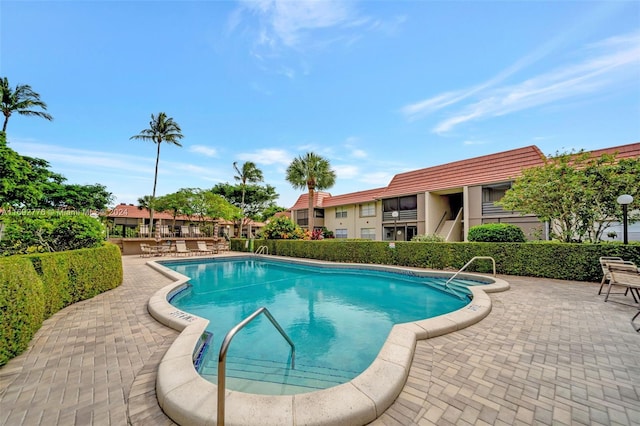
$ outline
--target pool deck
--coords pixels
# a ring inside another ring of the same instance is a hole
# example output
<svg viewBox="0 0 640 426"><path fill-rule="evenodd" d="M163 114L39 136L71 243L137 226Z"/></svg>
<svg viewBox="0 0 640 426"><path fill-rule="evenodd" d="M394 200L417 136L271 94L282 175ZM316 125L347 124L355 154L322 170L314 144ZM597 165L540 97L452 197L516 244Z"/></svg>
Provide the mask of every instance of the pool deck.
<svg viewBox="0 0 640 426"><path fill-rule="evenodd" d="M605 303L597 294L598 284L522 277L501 276L512 285L509 291L490 294L493 309L485 319L460 331L418 342L407 382L398 398L373 425L449 425L578 424L640 425L640 334L633 330L629 320L638 310L630 296L614 295ZM125 274L122 286L64 309L47 320L36 334L28 350L0 369L0 425L173 425L157 404L155 390L156 373L160 360L179 333L155 321L147 311L148 299L172 280L147 266L148 259L126 255L123 260Z"/></svg>

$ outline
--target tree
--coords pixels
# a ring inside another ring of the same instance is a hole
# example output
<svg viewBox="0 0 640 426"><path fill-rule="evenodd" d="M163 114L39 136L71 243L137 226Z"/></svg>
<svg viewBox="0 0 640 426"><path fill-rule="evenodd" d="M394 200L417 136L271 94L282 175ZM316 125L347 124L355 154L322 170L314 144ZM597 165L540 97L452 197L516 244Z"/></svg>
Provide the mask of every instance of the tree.
<svg viewBox="0 0 640 426"><path fill-rule="evenodd" d="M305 155L295 158L286 170L286 180L296 189L308 189L309 196L308 211L309 230L313 232L314 226L314 194L315 190L322 190L331 188L335 182L336 176L335 172L331 169L329 161L311 151Z"/></svg>
<svg viewBox="0 0 640 426"><path fill-rule="evenodd" d="M640 159L627 159L617 160L615 155L605 154L595 159L588 153L560 153L546 159L544 165L523 170L521 177L517 178L512 187L498 204L508 210L518 211L524 214L535 214L541 221L549 221L552 226L552 237L567 242L587 240L591 242L600 241L603 232L614 220L621 220L622 212L615 199L620 195L626 193L634 196L634 204L630 207L639 206L637 178L640 174Z"/></svg>
<svg viewBox="0 0 640 426"><path fill-rule="evenodd" d="M265 222L273 217L276 213L285 211L288 210L284 207L278 206L274 204L273 204L262 211L259 218L260 221Z"/></svg>
<svg viewBox="0 0 640 426"><path fill-rule="evenodd" d="M255 183L263 181L263 172L252 162L248 161L243 164L241 169L239 169L236 162L233 163L233 166L236 171L237 175L233 176L235 180L241 182L242 193L241 208L244 215L244 206L246 186L247 182L251 183Z"/></svg>
<svg viewBox="0 0 640 426"><path fill-rule="evenodd" d="M179 140L183 138L180 127L172 118L167 116L164 112L160 112L157 116L151 114L151 120L147 129L143 129L140 134L132 136L131 139L151 141L157 144L157 153L156 157L153 189L150 202L150 226L153 226L153 222L154 208L153 203L155 199L157 182L158 169L160 153L160 149L162 142L176 145L181 147Z"/></svg>
<svg viewBox="0 0 640 426"><path fill-rule="evenodd" d="M187 189L180 189L179 191L156 198L156 206L159 211L167 211L171 213L173 219L172 224L172 228L175 228L176 217L180 214L193 214L188 208L189 199L191 192Z"/></svg>
<svg viewBox="0 0 640 426"><path fill-rule="evenodd" d="M59 182L54 182L45 189L43 198L38 207L49 207L61 209L88 210L98 211L106 209L109 204L113 201L113 195L107 190L105 186L97 183L92 185L66 184Z"/></svg>
<svg viewBox="0 0 640 426"><path fill-rule="evenodd" d="M8 79L9 78L5 77L0 80L0 89L1 107L4 117L4 121L2 131L5 132L9 118L13 113L28 116L37 116L51 121L54 118L49 114L43 111L34 110L33 108L39 108L46 110L47 106L44 102L40 100L40 95L32 90L29 85L17 85L15 89L11 89Z"/></svg>

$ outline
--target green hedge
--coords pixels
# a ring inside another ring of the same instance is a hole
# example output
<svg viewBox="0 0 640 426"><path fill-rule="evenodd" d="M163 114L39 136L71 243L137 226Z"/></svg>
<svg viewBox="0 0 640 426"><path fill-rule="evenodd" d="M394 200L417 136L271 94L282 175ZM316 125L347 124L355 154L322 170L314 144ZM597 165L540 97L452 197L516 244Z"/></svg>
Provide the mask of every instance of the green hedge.
<svg viewBox="0 0 640 426"><path fill-rule="evenodd" d="M583 281L600 281L602 274L599 260L600 256L618 256L640 265L640 244L635 243L627 245L617 243L597 244L579 244L540 242L516 243L455 243L395 242L395 248L391 248L389 242L354 240L328 239L319 241L297 240L255 240L254 249L264 245L269 248L269 253L275 255L343 262L384 264L435 269L449 269L458 270L472 258L478 256L489 256L495 259L497 273L501 274ZM478 272L492 272L491 262L487 260L478 260L466 270ZM231 249L238 251L247 251L243 240L232 240Z"/></svg>
<svg viewBox="0 0 640 426"><path fill-rule="evenodd" d="M39 329L43 321L61 309L76 302L87 299L118 286L122 283L123 274L120 250L116 245L106 244L98 248L28 255L18 255L0 259L0 367L10 359L25 350L34 333Z"/></svg>

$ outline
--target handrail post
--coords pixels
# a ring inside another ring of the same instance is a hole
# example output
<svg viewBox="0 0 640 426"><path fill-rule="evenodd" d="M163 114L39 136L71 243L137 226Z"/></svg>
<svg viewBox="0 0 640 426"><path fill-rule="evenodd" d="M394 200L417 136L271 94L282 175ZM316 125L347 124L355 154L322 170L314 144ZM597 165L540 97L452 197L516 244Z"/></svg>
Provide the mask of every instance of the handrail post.
<svg viewBox="0 0 640 426"><path fill-rule="evenodd" d="M295 346L293 342L271 314L266 307L261 307L230 330L224 338L220 349L218 362L217 417L217 426L224 426L225 410L225 398L226 376L226 355L230 344L234 336L244 327L258 316L263 313L291 346L292 353L291 358L291 368L295 369Z"/></svg>

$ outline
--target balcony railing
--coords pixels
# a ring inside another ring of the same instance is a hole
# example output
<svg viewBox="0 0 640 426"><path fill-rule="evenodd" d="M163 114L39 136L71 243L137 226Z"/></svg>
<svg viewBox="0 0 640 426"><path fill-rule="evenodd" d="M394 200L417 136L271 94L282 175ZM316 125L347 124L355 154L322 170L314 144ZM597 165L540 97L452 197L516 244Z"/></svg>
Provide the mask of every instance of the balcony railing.
<svg viewBox="0 0 640 426"><path fill-rule="evenodd" d="M397 218L394 218L392 214L394 212L390 211L383 212L383 221L387 222L388 221L404 221L417 220L417 210L400 210Z"/></svg>

